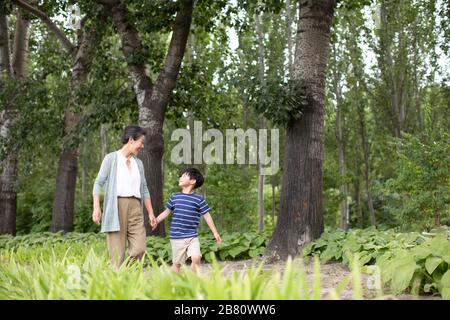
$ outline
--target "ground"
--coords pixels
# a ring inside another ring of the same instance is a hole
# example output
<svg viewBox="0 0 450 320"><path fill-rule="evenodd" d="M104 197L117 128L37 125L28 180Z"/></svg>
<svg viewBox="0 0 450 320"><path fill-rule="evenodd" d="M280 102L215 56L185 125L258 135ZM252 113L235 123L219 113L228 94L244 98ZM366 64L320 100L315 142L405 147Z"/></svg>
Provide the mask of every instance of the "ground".
<svg viewBox="0 0 450 320"><path fill-rule="evenodd" d="M341 263L329 263L320 265L321 277L321 284L322 290L321 294L323 299L329 299L329 291L337 286L346 276L350 275L350 271L349 268ZM240 271L252 266L256 266L263 262L261 257L249 260L221 261L218 263L222 266L224 275L229 275L236 271ZM382 299L397 300L411 300L415 299L426 300L442 299L439 295L426 295L414 296L410 294L404 294L395 296L388 293L388 289L384 288ZM370 281L368 274L362 273L361 276L361 281L365 299L371 299L376 298L376 291L368 288ZM285 262L282 261L267 263L266 261L264 265L264 270L284 271L285 266ZM352 284L350 282L341 294L341 299L352 299ZM311 261L305 264L305 268L310 284L313 274L313 262ZM206 263L201 264L201 272L208 273L212 268L212 264Z"/></svg>

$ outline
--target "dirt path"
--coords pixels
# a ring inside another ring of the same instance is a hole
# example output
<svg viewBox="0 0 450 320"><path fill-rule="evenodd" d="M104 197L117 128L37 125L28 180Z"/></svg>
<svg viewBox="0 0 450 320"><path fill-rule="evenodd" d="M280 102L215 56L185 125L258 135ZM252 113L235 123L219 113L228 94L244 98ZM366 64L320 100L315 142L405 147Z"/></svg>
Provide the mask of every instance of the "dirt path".
<svg viewBox="0 0 450 320"><path fill-rule="evenodd" d="M351 277L349 268L341 263L329 263L320 265L321 277L321 295L323 299L329 299L329 291L334 288L347 276ZM241 271L252 266L258 266L262 261L261 257L249 260L227 261L220 261L219 263L223 269L223 273L226 277L230 275L235 271ZM436 295L422 295L417 297L409 294L404 294L396 296L389 294L387 290L384 288L382 299L397 300L411 300L415 299L426 300L430 300L441 299L441 297ZM369 289L370 283L369 275L361 272L361 281L365 300L366 299L375 299L377 294L375 289ZM265 263L263 267L265 271L271 270L280 272L284 271L285 266L285 262L281 261L279 262L269 263ZM341 293L341 299L352 299L352 286L351 281ZM304 264L304 271L305 269L310 284L312 283L313 269L313 261ZM212 264L204 263L201 267L201 271L206 273L213 269Z"/></svg>

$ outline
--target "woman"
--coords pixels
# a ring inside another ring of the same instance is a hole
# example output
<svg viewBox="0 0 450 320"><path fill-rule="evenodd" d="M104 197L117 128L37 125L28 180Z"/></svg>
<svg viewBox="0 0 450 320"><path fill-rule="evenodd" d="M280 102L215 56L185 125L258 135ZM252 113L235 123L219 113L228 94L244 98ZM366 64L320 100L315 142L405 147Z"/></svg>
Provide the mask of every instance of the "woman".
<svg viewBox="0 0 450 320"><path fill-rule="evenodd" d="M143 216L143 206L145 205L149 216L149 220L152 227L156 225L156 221L153 211L149 192L147 186L142 161L136 157L140 150L144 148L145 136L145 130L138 126L133 125L125 127L122 139L122 148L105 156L94 184L93 191L93 207L92 220L97 224L101 224L101 232L107 233L107 244L111 263L117 266L121 265L125 259L126 244L128 241L128 254L133 259L142 259L146 249L146 234ZM100 190L105 185L104 200L104 211L102 216L100 205Z"/></svg>

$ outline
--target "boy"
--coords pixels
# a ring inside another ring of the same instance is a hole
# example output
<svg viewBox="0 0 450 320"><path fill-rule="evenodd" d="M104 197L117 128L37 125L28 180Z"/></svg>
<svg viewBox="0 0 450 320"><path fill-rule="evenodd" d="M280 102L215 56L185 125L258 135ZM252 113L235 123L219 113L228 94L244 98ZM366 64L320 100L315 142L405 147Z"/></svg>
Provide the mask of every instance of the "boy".
<svg viewBox="0 0 450 320"><path fill-rule="evenodd" d="M209 212L209 207L202 195L193 192L193 190L202 186L204 180L200 171L195 168L187 168L183 170L179 179L179 185L183 191L173 194L166 203L166 209L156 219L157 223L161 222L172 212L174 213L170 227L170 239L172 251L172 270L176 272L180 270L181 265L187 258L191 257L191 269L194 271L199 267L201 260L200 244L198 238L198 226L202 215L212 232L218 244L222 241L220 236L216 229L212 218Z"/></svg>

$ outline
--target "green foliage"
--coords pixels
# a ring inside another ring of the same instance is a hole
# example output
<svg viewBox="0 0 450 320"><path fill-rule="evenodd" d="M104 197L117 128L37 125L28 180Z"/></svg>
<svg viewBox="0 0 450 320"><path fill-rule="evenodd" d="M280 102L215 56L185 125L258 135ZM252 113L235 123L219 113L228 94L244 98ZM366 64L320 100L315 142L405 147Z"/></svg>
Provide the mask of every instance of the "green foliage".
<svg viewBox="0 0 450 320"><path fill-rule="evenodd" d="M420 233L416 232L404 233L398 233L394 230L378 231L372 228L352 230L346 233L342 231L331 232L326 231L321 238L305 246L303 252L305 256L319 255L322 262L331 261L340 261L351 266L353 262L352 256L358 254L358 261L361 266L374 264L381 269L381 279L385 284L389 284L393 294L399 294L408 289L415 294L421 292L430 293L439 292L444 299L450 299L448 277L450 266L450 228L435 229L432 233Z"/></svg>
<svg viewBox="0 0 450 320"><path fill-rule="evenodd" d="M450 163L449 149L450 135L443 131L439 139L431 139L425 135L421 137L405 134L402 138L395 141L395 146L398 156L395 166L396 176L386 181L379 192L389 196L391 201L384 203L385 210L392 214L400 221L407 222L408 228L412 226L430 229L434 224L433 218L440 215L444 223L450 223L448 208L450 204L450 193L448 175L448 163Z"/></svg>
<svg viewBox="0 0 450 320"><path fill-rule="evenodd" d="M0 299L87 299L91 300L102 299L182 299L186 300L209 299L253 299L257 300L292 299L311 299L318 300L322 298L320 282L320 266L317 259L315 263L311 286L308 281L302 260L287 260L284 272L263 270L263 265L253 266L244 270L232 272L229 276L224 275L223 270L217 262L213 259L213 269L205 274L194 273L184 267L179 274L172 272L166 264L158 265L152 258L146 268L143 263L125 264L119 268L109 266L106 258L99 253L97 247L86 247L80 251L73 247L63 247L53 243L53 249L45 251L20 247L16 251L0 249ZM91 237L97 237L91 234L86 236L72 235L79 238L78 241L95 242ZM334 299L340 298L341 284L329 296Z"/></svg>
<svg viewBox="0 0 450 320"><path fill-rule="evenodd" d="M351 10L360 9L364 7L365 6L367 6L374 2L373 0L357 0L349 1L341 0L337 0L336 2L338 7L343 7L347 9L347 10Z"/></svg>
<svg viewBox="0 0 450 320"><path fill-rule="evenodd" d="M37 138L41 138L45 141L49 137L53 135L58 128L58 115L51 112L48 106L48 97L49 93L44 82L40 80L28 79L19 80L13 77L2 76L0 84L2 88L0 92L0 111L6 110L8 117L11 121L9 127L9 135L6 139L0 136L0 159L4 159L9 150L23 150L27 151L32 150Z"/></svg>
<svg viewBox="0 0 450 320"><path fill-rule="evenodd" d="M12 9L12 4L11 0L3 0L0 4L0 15L7 15L11 13Z"/></svg>
<svg viewBox="0 0 450 320"><path fill-rule="evenodd" d="M295 80L289 80L286 82L282 82L278 79L273 83L271 82L259 89L251 101L257 112L263 114L268 119L274 123L285 127L289 122L299 119L304 112L308 104L305 87L301 81Z"/></svg>
<svg viewBox="0 0 450 320"><path fill-rule="evenodd" d="M262 255L271 235L267 232L262 233L252 232L246 232L244 233L227 233L222 236L222 244L218 246L215 240L210 234L202 236L200 238L202 250L205 250L203 256L206 261L211 262L212 253L221 260L254 258L254 257Z"/></svg>
<svg viewBox="0 0 450 320"><path fill-rule="evenodd" d="M177 12L180 8L182 2L178 1L168 2L163 0L151 1L147 2L131 0L127 0L124 2L131 14L130 18L133 23L139 24L138 28L146 29L148 32L161 31L169 32L172 28L173 23Z"/></svg>
<svg viewBox="0 0 450 320"><path fill-rule="evenodd" d="M55 233L48 232L32 233L20 236L0 235L0 249L2 253L9 252L11 255L13 252L27 262L40 256L44 258L54 255L57 258L61 258L65 255L67 250L71 250L71 254L80 253L80 255L74 255L77 257L87 253L91 248L99 254L106 249L106 238L105 234L86 233L76 233L78 232L64 233L61 232Z"/></svg>
<svg viewBox="0 0 450 320"><path fill-rule="evenodd" d="M37 249L39 252L47 254L57 245L76 248L76 250L87 250L90 248L106 249L105 234L72 232L64 234L60 233L42 232L13 237L9 235L0 235L0 250L14 250ZM246 233L225 233L221 236L223 241L221 245L217 244L215 239L210 233L206 234L200 234L201 249L203 257L207 262L211 262L214 255L220 260L241 259L253 258L262 254L269 239L270 233L244 232ZM155 260L171 262L171 250L169 238L153 237L147 237L147 253L150 258Z"/></svg>
<svg viewBox="0 0 450 320"><path fill-rule="evenodd" d="M211 213L220 230L225 230L229 232L245 230L249 230L252 225L256 226L256 194L255 190L256 184L254 176L255 172L239 165L227 165L227 167L220 165L210 165L205 178L206 183L203 188L206 192L207 200L211 208ZM206 228L206 224L201 225Z"/></svg>
<svg viewBox="0 0 450 320"><path fill-rule="evenodd" d="M93 223L92 220L92 202L83 202L79 200L75 202L74 232L82 233L99 232L100 230L100 226Z"/></svg>
<svg viewBox="0 0 450 320"><path fill-rule="evenodd" d="M380 256L377 260L377 264L381 269L381 273L383 281L391 284L391 288L394 293L400 293L409 288L414 292L421 290L428 293L439 292L445 300L450 300L450 283L449 279L450 271L450 244L449 231L446 232L439 234L425 241L419 245L411 248L397 248Z"/></svg>
<svg viewBox="0 0 450 320"><path fill-rule="evenodd" d="M341 74L342 104L347 175L343 178L339 174L335 126L336 100L333 84L327 81L328 102L325 117L325 173L324 178L325 224L335 226L339 218L339 203L346 195L350 204L350 222L367 220L366 193L372 190L377 222L406 229L431 228L433 216L440 214L442 223L448 224L448 145L449 93L447 69L438 64L438 47L442 48L442 62L448 58L448 30L445 23L449 5L444 1L416 2L386 2L387 23L379 25L379 6L364 7L372 0L339 1L331 39L339 50L328 55L337 61L336 72ZM201 0L195 2L192 26L180 76L165 117L165 148L170 150L169 134L176 127L186 127L190 120L202 120L205 128L257 127L259 113L281 126L301 117L307 102L302 84L289 78L287 42L285 1L223 1ZM19 233L47 231L50 225L56 167L64 129L64 110L69 100L72 62L55 37L37 18L32 19L27 80L2 79L0 94L0 111L10 105L14 121L9 141L1 141L3 157L8 146L20 149L17 224ZM76 94L78 101L77 110L82 116L74 142L83 144L79 165L79 182L83 171L86 178L83 195L77 185L75 231L95 231L99 228L91 223L91 184L100 164L99 124L108 123L108 148L116 147L120 130L127 124L138 122L138 112L119 38L111 22L87 21L101 28L92 53L93 58L88 78ZM256 168L244 166L204 166L207 181L202 191L213 209L212 214L221 233L253 229L256 224ZM134 62L144 62L152 79L158 74L163 63L173 23L182 1L146 1L124 0L130 12L130 22L136 28L143 43L142 50L130 58ZM99 12L98 2L93 0L48 0L37 3L73 41L76 37L74 29L66 26L70 16L69 5L78 4L83 14L90 18ZM395 144L388 144L392 137L394 82L397 86L399 104L405 111L401 129L409 133ZM241 239L232 245L228 242L214 252L226 259L252 256L255 252ZM166 153L164 160L165 195L175 190L172 179L179 168L171 163ZM254 16L261 12L264 54L260 58ZM323 256L327 259L347 259L337 242ZM170 253L165 244L149 237L159 252L156 257L167 260ZM364 250L361 261L374 264L378 250ZM234 51L229 47L231 26L238 35L239 47ZM265 59L264 86L259 78L259 58ZM12 13L11 0L0 3L0 12ZM339 194L338 189L342 182L348 183L348 195ZM375 54L375 65L367 64L366 53ZM363 153L362 134L366 135L368 154ZM387 48L391 48L392 68L387 65ZM15 17L11 14L9 34L13 34ZM265 212L270 213L271 199L266 197ZM275 222L267 213L264 220L272 226ZM365 156L367 156L368 181L365 180ZM430 260L427 265L430 271L437 260ZM208 247L214 248L214 240L207 238ZM433 291L437 283L428 285ZM291 19L295 20L293 9Z"/></svg>

